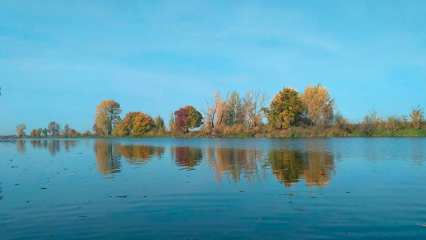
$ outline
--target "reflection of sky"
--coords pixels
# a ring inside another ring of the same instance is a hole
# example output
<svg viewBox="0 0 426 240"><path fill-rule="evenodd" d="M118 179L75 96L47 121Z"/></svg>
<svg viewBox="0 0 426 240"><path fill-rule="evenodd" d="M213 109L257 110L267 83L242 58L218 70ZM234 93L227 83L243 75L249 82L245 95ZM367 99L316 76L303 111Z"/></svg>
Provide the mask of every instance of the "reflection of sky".
<svg viewBox="0 0 426 240"><path fill-rule="evenodd" d="M3 88L0 106L8 117L1 119L0 133L13 133L17 123L24 122L31 128L45 127L49 121L55 120L63 124L68 123L79 130L91 129L95 107L101 99L112 98L120 102L125 111L142 110L152 115L161 115L167 120L172 111L185 104L192 104L202 109L216 91L256 89L265 93L269 98L283 86L290 86L300 90L308 84L320 83L327 86L335 98L340 111L351 119L357 120L373 109L384 115L405 114L416 105L426 106L423 94L426 90L425 77L425 42L426 2L418 0L408 1L363 0L359 1L249 1L190 1L182 4L178 1L66 1L60 0L28 1L2 0L0 15L0 84Z"/></svg>

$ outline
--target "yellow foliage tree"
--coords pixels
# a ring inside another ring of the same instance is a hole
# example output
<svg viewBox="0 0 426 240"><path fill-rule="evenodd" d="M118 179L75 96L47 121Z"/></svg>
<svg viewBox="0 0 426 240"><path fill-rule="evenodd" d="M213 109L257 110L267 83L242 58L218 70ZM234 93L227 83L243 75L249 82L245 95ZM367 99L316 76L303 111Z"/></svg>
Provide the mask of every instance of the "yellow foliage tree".
<svg viewBox="0 0 426 240"><path fill-rule="evenodd" d="M120 104L116 102L113 100L106 100L102 102L97 106L96 110L96 114L94 128L95 133L100 136L110 136L115 125L120 119L120 112L121 114Z"/></svg>
<svg viewBox="0 0 426 240"><path fill-rule="evenodd" d="M321 126L328 125L332 122L333 116L334 102L326 88L319 85L307 87L301 97L306 109L308 118L311 120L314 125Z"/></svg>

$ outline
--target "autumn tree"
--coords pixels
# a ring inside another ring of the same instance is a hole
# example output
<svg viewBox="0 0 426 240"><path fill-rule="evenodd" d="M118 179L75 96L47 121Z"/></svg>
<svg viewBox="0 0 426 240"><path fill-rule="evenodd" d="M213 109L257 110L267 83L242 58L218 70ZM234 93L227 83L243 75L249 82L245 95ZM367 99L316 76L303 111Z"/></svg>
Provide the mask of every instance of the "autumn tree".
<svg viewBox="0 0 426 240"><path fill-rule="evenodd" d="M112 131L115 126L115 125L120 119L120 115L121 111L120 104L112 100L105 100L98 105L96 109L96 115L95 119L94 130L97 135L103 136L107 136L111 135Z"/></svg>
<svg viewBox="0 0 426 240"><path fill-rule="evenodd" d="M26 125L24 124L19 124L16 128L16 132L18 137L21 138L25 136L26 135L25 133Z"/></svg>
<svg viewBox="0 0 426 240"><path fill-rule="evenodd" d="M116 136L141 136L152 130L155 126L154 121L150 116L142 112L130 112L126 114L125 118L117 123L115 128L114 129L113 134Z"/></svg>
<svg viewBox="0 0 426 240"><path fill-rule="evenodd" d="M284 88L275 96L270 105L269 109L265 109L269 123L275 128L282 129L286 129L292 126L299 124L303 119L304 107L302 100L301 100L297 91L291 88Z"/></svg>
<svg viewBox="0 0 426 240"><path fill-rule="evenodd" d="M60 132L60 125L54 121L53 121L48 124L48 134L51 136L59 136Z"/></svg>
<svg viewBox="0 0 426 240"><path fill-rule="evenodd" d="M32 130L30 135L32 136L30 137L41 137L42 135L42 129L40 128L38 129L34 129Z"/></svg>
<svg viewBox="0 0 426 240"><path fill-rule="evenodd" d="M33 129L30 134L31 137L38 137L37 134L37 130L35 129Z"/></svg>
<svg viewBox="0 0 426 240"><path fill-rule="evenodd" d="M417 107L418 108L413 109L411 113L410 114L410 118L412 127L418 129L422 128L423 123L424 121L424 117L423 110L421 108Z"/></svg>
<svg viewBox="0 0 426 240"><path fill-rule="evenodd" d="M328 125L332 122L333 114L334 102L329 93L328 90L320 85L315 86L306 88L301 98L306 108L307 116L311 122L315 125L320 126Z"/></svg>
<svg viewBox="0 0 426 240"><path fill-rule="evenodd" d="M181 108L174 113L175 124L175 129L178 131L186 133L187 132L191 129L201 126L203 117L201 113L192 106L186 106L182 108Z"/></svg>

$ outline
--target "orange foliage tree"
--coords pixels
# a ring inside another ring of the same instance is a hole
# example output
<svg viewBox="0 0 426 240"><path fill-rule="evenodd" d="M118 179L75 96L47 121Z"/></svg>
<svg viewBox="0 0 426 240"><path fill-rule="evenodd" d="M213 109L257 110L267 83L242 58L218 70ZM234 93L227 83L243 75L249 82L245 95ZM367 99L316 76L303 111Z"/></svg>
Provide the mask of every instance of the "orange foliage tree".
<svg viewBox="0 0 426 240"><path fill-rule="evenodd" d="M113 134L115 136L141 136L152 130L155 126L154 121L150 116L142 112L129 112L122 121L119 121L114 129Z"/></svg>

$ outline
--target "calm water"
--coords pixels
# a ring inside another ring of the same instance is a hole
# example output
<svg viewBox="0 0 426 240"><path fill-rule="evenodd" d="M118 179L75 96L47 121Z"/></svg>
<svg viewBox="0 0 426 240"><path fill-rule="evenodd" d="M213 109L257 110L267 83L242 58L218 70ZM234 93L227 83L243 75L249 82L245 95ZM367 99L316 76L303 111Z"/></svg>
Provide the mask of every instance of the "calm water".
<svg viewBox="0 0 426 240"><path fill-rule="evenodd" d="M408 138L281 140L253 139L248 140L226 139L188 139L154 138L138 140L29 140L12 143L0 143L0 239L245 239L426 239L426 139L412 139Z"/></svg>

